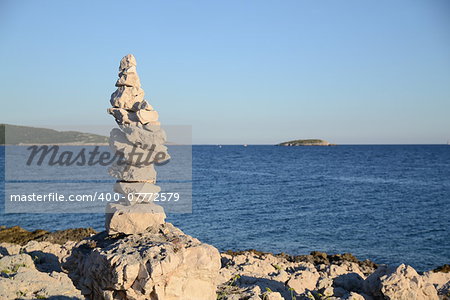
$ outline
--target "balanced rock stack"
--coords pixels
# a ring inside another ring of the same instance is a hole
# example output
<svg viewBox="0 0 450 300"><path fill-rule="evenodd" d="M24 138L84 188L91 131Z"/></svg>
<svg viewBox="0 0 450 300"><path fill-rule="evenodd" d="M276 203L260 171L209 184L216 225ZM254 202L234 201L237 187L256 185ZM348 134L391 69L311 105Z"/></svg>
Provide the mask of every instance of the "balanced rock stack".
<svg viewBox="0 0 450 300"><path fill-rule="evenodd" d="M119 70L119 78L116 83L117 90L111 96L111 101L112 108L108 108L108 113L113 115L120 128L114 128L110 134L110 146L117 153L121 154L122 161L114 164L109 170L110 175L118 179L114 187L114 191L123 195L123 199L119 203L107 205L106 229L109 234L123 233L128 234L142 233L149 228L155 228L164 222L166 216L162 207L154 204L154 198L161 188L156 185L156 172L153 164L167 161L170 157L164 144L166 140L165 132L161 129L158 119L158 114L144 98L144 91L140 85L140 80L136 70L136 61L133 55L127 55L121 59Z"/></svg>
<svg viewBox="0 0 450 300"><path fill-rule="evenodd" d="M162 162L170 158L164 145L166 138L159 125L157 112L143 99L144 93L140 86L139 78L136 72L136 61L132 55L127 55L121 60L119 78L116 84L118 88L111 98L112 108L108 110L116 119L120 129L112 129L110 143L113 149L123 154L124 164L118 164L110 168L109 173L118 178L114 190L125 195L123 203L112 204L107 208L106 231L79 242L72 250L64 265L75 285L87 299L130 300L144 299L173 300L217 300L216 292L221 261L219 251L214 247L185 234L170 223L165 223L165 215L162 207L155 205L152 200L136 197L135 193L155 193L161 190L156 184L156 174L153 164L144 163L151 161ZM140 161L138 153L145 162Z"/></svg>

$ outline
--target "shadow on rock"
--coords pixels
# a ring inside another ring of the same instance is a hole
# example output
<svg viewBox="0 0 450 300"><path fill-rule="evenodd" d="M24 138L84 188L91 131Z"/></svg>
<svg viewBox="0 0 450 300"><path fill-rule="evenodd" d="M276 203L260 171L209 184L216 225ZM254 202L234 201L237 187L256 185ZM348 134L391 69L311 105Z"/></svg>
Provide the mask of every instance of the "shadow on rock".
<svg viewBox="0 0 450 300"><path fill-rule="evenodd" d="M237 280L237 285L240 287L244 287L257 286L260 288L261 292L269 291L278 292L285 298L290 297L290 294L286 285L281 282L265 278L261 278L243 275Z"/></svg>
<svg viewBox="0 0 450 300"><path fill-rule="evenodd" d="M51 253L47 253L42 251L33 251L26 253L28 254L32 257L36 268L38 271L50 273L54 271L58 272L62 272L63 270L61 268L60 262L57 256Z"/></svg>
<svg viewBox="0 0 450 300"><path fill-rule="evenodd" d="M340 275L333 279L333 286L335 287L342 288L347 291L350 292L360 293L363 291L364 287L364 278L362 278L359 274L355 273L348 273Z"/></svg>

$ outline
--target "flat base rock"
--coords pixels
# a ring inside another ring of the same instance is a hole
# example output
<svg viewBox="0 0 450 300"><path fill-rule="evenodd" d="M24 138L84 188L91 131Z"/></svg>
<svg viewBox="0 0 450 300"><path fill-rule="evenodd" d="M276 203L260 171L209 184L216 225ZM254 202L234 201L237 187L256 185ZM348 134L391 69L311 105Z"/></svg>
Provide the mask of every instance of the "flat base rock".
<svg viewBox="0 0 450 300"><path fill-rule="evenodd" d="M106 232L111 235L120 233L125 234L135 234L144 233L153 228L157 228L162 224L164 224L166 216L162 207L151 203L146 203L142 204L125 205L119 204L109 204L106 209L106 215L105 224Z"/></svg>
<svg viewBox="0 0 450 300"><path fill-rule="evenodd" d="M217 249L186 234L168 222L153 231L137 235L123 235L109 236L104 232L79 243L72 251L72 255L66 261L65 268L76 285L88 299L118 299L122 300L141 299L176 300L217 300L216 290L218 281L218 274L221 264L220 255Z"/></svg>

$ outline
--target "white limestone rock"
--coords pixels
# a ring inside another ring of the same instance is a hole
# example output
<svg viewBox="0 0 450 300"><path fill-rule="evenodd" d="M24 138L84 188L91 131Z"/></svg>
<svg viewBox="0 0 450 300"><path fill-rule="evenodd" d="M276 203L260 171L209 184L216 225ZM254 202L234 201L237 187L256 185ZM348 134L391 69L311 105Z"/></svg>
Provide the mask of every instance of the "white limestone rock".
<svg viewBox="0 0 450 300"><path fill-rule="evenodd" d="M153 131L157 130L157 128L160 128L160 123L159 121L157 122L153 122L146 124L139 124L138 127L140 126L146 130L150 131L154 132Z"/></svg>
<svg viewBox="0 0 450 300"><path fill-rule="evenodd" d="M145 182L156 183L156 172L153 164L149 165L140 166L126 165L118 165L116 161L108 170L109 174L114 177L122 181L137 182Z"/></svg>
<svg viewBox="0 0 450 300"><path fill-rule="evenodd" d="M361 294L354 292L350 292L349 297L348 296L347 300L372 300L373 298L365 294Z"/></svg>
<svg viewBox="0 0 450 300"><path fill-rule="evenodd" d="M349 272L348 268L345 267L347 266L342 265L338 265L332 264L328 266L327 265L325 271L327 272L329 277L334 278L340 276Z"/></svg>
<svg viewBox="0 0 450 300"><path fill-rule="evenodd" d="M121 71L131 67L137 65L135 57L131 54L128 54L122 58L120 62L119 71Z"/></svg>
<svg viewBox="0 0 450 300"><path fill-rule="evenodd" d="M431 300L438 299L437 292L433 285L426 283L416 271L410 266L403 265L398 266L391 274L387 274L380 278L381 282L381 290L384 296L390 299L427 299Z"/></svg>
<svg viewBox="0 0 450 300"><path fill-rule="evenodd" d="M178 299L189 300L216 300L217 275L220 267L220 256L217 249L185 234L181 230L166 222L153 232L148 232L110 239L106 234L100 234L80 243L73 251L73 255L67 261L66 267L77 286L88 299L155 299L174 300ZM85 245L96 245L90 248Z"/></svg>
<svg viewBox="0 0 450 300"><path fill-rule="evenodd" d="M152 145L145 149L133 145L123 144L115 141L112 145L112 149L121 156L120 158L122 162L129 165L138 166L142 166L154 164L160 164L167 161L171 158L169 154L166 146L162 145Z"/></svg>
<svg viewBox="0 0 450 300"><path fill-rule="evenodd" d="M390 266L392 267L381 266L365 280L364 286L366 293L376 297L384 297L384 299L422 299L437 300L438 298L437 291L433 285L423 280L423 278L410 266L402 264L398 267Z"/></svg>
<svg viewBox="0 0 450 300"><path fill-rule="evenodd" d="M137 74L136 66L128 66L130 67L126 67L126 68L119 71L119 77L123 74L133 73Z"/></svg>
<svg viewBox="0 0 450 300"><path fill-rule="evenodd" d="M131 111L121 108L110 108L106 111L110 114L113 115L116 121L120 125L126 125L128 124L135 125L139 123L143 124L159 125L158 118L159 117L157 111L151 111L143 109L138 110L135 112Z"/></svg>
<svg viewBox="0 0 450 300"><path fill-rule="evenodd" d="M58 297L63 297L73 299L84 299L81 294L74 286L67 274L53 271L48 273L38 271L35 266L35 263L30 255L26 254L18 254L16 255L6 256L0 259L0 269L2 273L0 277L0 299L30 299L45 298L58 299Z"/></svg>
<svg viewBox="0 0 450 300"><path fill-rule="evenodd" d="M326 288L332 287L333 283L333 279L329 277L321 277L318 281L316 285L316 288L318 291L328 289Z"/></svg>
<svg viewBox="0 0 450 300"><path fill-rule="evenodd" d="M146 101L148 100L145 100L141 101L137 107L138 110L146 110L150 111L154 110L152 106Z"/></svg>
<svg viewBox="0 0 450 300"><path fill-rule="evenodd" d="M13 273L13 272L18 270L19 267L34 268L35 268L34 262L33 261L31 257L27 254L18 254L14 255L6 256L0 259L0 270L7 271L3 273Z"/></svg>
<svg viewBox="0 0 450 300"><path fill-rule="evenodd" d="M64 245L55 244L48 242L42 242L31 240L20 250L28 254L35 259L35 263L39 265L39 270L49 272L56 271L61 272L62 270L60 266L64 259L70 255L72 247L77 243L73 241L67 241Z"/></svg>
<svg viewBox="0 0 450 300"><path fill-rule="evenodd" d="M124 194L137 193L159 193L161 189L160 187L151 183L143 182L131 182L119 181L115 183L114 187L114 191L118 193Z"/></svg>
<svg viewBox="0 0 450 300"><path fill-rule="evenodd" d="M268 300L284 300L280 293L276 292L272 292L266 291L267 292L263 293L263 299Z"/></svg>
<svg viewBox="0 0 450 300"><path fill-rule="evenodd" d="M162 224L164 224L166 216L162 207L152 203L138 204L131 205L113 204L108 204L105 222L106 232L111 235L120 233L127 234L138 234L147 232L147 230L158 228Z"/></svg>
<svg viewBox="0 0 450 300"><path fill-rule="evenodd" d="M3 242L1 243L0 244L0 258L4 256L11 255L19 254L21 247L20 245L9 243Z"/></svg>
<svg viewBox="0 0 450 300"><path fill-rule="evenodd" d="M122 86L117 89L111 96L110 102L113 107L118 108L122 108L128 110L136 111L147 105L142 103L148 103L144 99L144 90L139 88Z"/></svg>
<svg viewBox="0 0 450 300"><path fill-rule="evenodd" d="M136 112L137 117L140 123L145 124L156 122L158 121L159 116L157 111L153 110L151 110L141 109Z"/></svg>
<svg viewBox="0 0 450 300"><path fill-rule="evenodd" d="M161 144L162 137L157 134L153 134L145 130L142 135L128 135L116 127L110 133L109 143L114 152L118 152L123 155L122 159L128 164L136 166L153 164L154 163L162 163L170 159L167 147ZM136 138L135 143L129 141L134 138ZM149 144L141 144L145 142ZM135 128L137 127L133 126L131 127Z"/></svg>
<svg viewBox="0 0 450 300"><path fill-rule="evenodd" d="M304 270L296 273L286 283L289 288L293 288L294 289L296 293L301 294L307 291L308 290L314 290L318 281L320 277L319 273L314 270Z"/></svg>
<svg viewBox="0 0 450 300"><path fill-rule="evenodd" d="M139 123L139 120L136 114L136 112L131 112L126 110L122 108L110 108L106 111L114 117L118 125L127 124L135 124Z"/></svg>
<svg viewBox="0 0 450 300"><path fill-rule="evenodd" d="M376 297L381 297L383 296L381 292L381 284L380 277L381 277L390 272L392 272L392 268L388 269L388 266L384 265L380 265L376 270L375 272L374 272L365 279L364 285L364 289L365 293L372 295Z"/></svg>
<svg viewBox="0 0 450 300"><path fill-rule="evenodd" d="M158 197L158 193L162 190L159 186L149 183L145 182L130 182L118 181L114 186L114 191L121 194L126 195L125 198L121 202L131 205L135 203L154 203L154 200Z"/></svg>
<svg viewBox="0 0 450 300"><path fill-rule="evenodd" d="M430 272L425 272L422 277L425 282L434 286L438 292L439 295L448 295L450 292L450 273L439 272L429 271Z"/></svg>
<svg viewBox="0 0 450 300"><path fill-rule="evenodd" d="M121 87L126 86L131 87L140 88L140 80L138 75L136 74L138 73L130 72L131 73L126 72L122 72L121 74L120 72L120 76L115 85L117 87Z"/></svg>
<svg viewBox="0 0 450 300"><path fill-rule="evenodd" d="M144 127L132 126L121 126L122 130L125 134L124 133L124 138L134 145L137 145L142 148L142 147L155 144L156 145L162 145L166 143L166 133L161 127L157 126L148 126Z"/></svg>

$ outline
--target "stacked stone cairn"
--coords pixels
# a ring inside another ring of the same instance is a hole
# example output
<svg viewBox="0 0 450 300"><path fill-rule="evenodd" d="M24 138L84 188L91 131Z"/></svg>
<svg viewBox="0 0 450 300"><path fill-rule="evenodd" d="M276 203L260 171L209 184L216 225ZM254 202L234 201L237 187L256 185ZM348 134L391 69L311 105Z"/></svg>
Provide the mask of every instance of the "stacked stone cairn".
<svg viewBox="0 0 450 300"><path fill-rule="evenodd" d="M115 191L125 196L123 201L108 205L106 212L106 231L79 242L72 250L64 265L75 285L87 299L128 300L148 299L169 300L217 300L216 292L221 259L217 249L186 234L171 224L166 222L164 210L147 197L143 199L135 193L157 193L161 189L157 186L154 165L147 162L165 162L170 158L164 145L166 137L158 121L158 114L144 99L144 92L141 88L139 78L136 72L136 61L133 55L127 55L121 61L117 89L112 95L109 113L114 116L119 126L110 132L110 146L122 155L123 162L110 167L109 173L118 179L114 187Z"/></svg>
<svg viewBox="0 0 450 300"><path fill-rule="evenodd" d="M106 229L109 234L123 233L132 234L144 232L148 228L155 228L159 225L164 223L166 216L162 207L155 204L153 200L160 191L160 187L156 185L156 178L155 163L163 163L170 159L167 149L164 145L166 141L166 135L158 120L158 113L144 98L144 91L140 85L140 80L136 70L136 61L134 56L129 54L120 60L119 77L116 83L117 90L111 96L110 102L112 107L107 110L115 119L119 127L112 130L110 134L110 146L116 154L121 155L121 161L117 161L109 170L110 175L118 179L114 187L114 191L122 195L120 202L108 205L106 219Z"/></svg>

